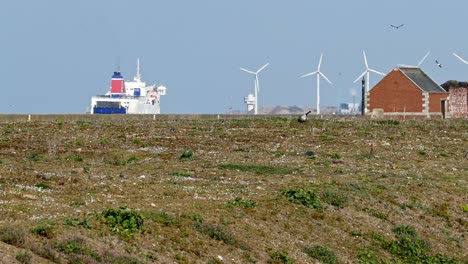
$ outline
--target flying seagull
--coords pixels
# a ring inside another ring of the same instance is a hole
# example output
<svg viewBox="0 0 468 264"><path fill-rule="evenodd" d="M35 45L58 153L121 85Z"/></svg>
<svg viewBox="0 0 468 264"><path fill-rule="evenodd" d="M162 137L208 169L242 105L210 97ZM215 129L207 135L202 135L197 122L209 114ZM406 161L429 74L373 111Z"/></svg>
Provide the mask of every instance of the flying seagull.
<svg viewBox="0 0 468 264"><path fill-rule="evenodd" d="M403 24L402 24L398 26L393 25L389 25L392 27L398 29L403 26L405 25Z"/></svg>
<svg viewBox="0 0 468 264"><path fill-rule="evenodd" d="M436 59L435 61L436 63L439 68L442 68L442 66Z"/></svg>

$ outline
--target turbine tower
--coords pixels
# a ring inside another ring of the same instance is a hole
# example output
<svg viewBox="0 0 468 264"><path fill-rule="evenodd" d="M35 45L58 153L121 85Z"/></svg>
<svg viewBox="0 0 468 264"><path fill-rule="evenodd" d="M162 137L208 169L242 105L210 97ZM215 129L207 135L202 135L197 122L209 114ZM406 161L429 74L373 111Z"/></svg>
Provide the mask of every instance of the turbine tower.
<svg viewBox="0 0 468 264"><path fill-rule="evenodd" d="M404 67L415 68L419 68L430 53L430 52L429 50L426 54L419 62L416 66L402 64L398 64L398 66Z"/></svg>
<svg viewBox="0 0 468 264"><path fill-rule="evenodd" d="M320 76L322 76L328 83L332 84L330 80L321 72L320 71L321 61L322 63L323 52L320 56L320 58L318 66L316 71L302 75L301 78L313 75L315 74L317 79L317 115L321 114L320 113Z"/></svg>
<svg viewBox="0 0 468 264"><path fill-rule="evenodd" d="M467 64L468 64L468 61L465 60L455 53L452 54L464 63Z"/></svg>
<svg viewBox="0 0 468 264"><path fill-rule="evenodd" d="M258 74L270 64L268 63L267 63L260 68L260 69L255 72L249 70L243 69L245 68L240 68L241 70L251 74L255 75L254 93L255 100L254 113L255 115L258 114L258 99L259 87Z"/></svg>
<svg viewBox="0 0 468 264"><path fill-rule="evenodd" d="M354 82L355 83L359 80L365 75L366 75L366 92L369 92L369 80L370 72L376 73L384 76L385 74L382 73L375 70L369 68L366 56L365 51L363 51L365 65L366 69L365 70Z"/></svg>

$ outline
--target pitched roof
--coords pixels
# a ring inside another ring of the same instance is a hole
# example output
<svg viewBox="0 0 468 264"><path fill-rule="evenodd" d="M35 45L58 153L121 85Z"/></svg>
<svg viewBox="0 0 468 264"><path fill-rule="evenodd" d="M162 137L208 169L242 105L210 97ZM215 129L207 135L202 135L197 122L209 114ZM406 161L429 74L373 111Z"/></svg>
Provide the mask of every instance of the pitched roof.
<svg viewBox="0 0 468 264"><path fill-rule="evenodd" d="M402 72L412 81L422 90L426 92L435 93L446 93L446 91L419 68L400 68L398 69Z"/></svg>

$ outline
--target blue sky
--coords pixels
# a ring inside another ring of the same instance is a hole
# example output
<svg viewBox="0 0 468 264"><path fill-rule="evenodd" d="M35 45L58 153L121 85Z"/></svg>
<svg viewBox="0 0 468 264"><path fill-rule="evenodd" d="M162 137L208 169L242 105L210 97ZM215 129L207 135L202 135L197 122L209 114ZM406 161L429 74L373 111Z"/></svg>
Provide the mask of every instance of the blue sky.
<svg viewBox="0 0 468 264"><path fill-rule="evenodd" d="M341 102L352 102L351 89L360 89L360 83L352 83L364 70L362 50L366 51L370 67L386 74L399 63L415 65L428 51L432 52L420 67L439 84L451 79L467 81L468 67L453 56L452 51L468 60L467 34L464 14L468 7L467 0L437 1L433 0L409 1L334 0L324 1L302 0L287 1L261 0L241 0L231 1L209 0L190 1L132 0L99 1L91 0L70 1L56 0L17 0L0 2L0 72L1 82L0 113L84 113L92 95L103 94L109 89L110 78L118 63L125 78L130 79L134 77L137 57L141 60L142 77L145 82L166 85L168 94L161 99L161 113L225 113L231 109L245 111L244 96L253 91L253 76L241 71L239 66L254 71L266 63L271 63L260 75L259 106L316 106L316 78L298 78L316 69L321 52L324 53L321 71L332 81L333 86L321 80L321 106L337 105ZM382 77L371 74L371 88ZM435 63L436 58L444 66L440 69ZM389 26L403 24L403 28L395 29Z"/></svg>

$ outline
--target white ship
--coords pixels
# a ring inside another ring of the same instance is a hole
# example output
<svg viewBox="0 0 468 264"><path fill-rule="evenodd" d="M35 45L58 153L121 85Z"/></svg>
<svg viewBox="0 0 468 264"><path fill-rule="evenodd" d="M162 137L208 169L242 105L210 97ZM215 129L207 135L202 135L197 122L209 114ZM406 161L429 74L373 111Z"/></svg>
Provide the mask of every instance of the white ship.
<svg viewBox="0 0 468 264"><path fill-rule="evenodd" d="M125 81L123 77L119 71L114 72L111 83L110 91L103 95L93 96L91 100L91 114L160 114L160 97L166 95L166 87L153 85L147 87L146 83L141 81L140 67L139 60L137 60L137 67L136 74L133 81Z"/></svg>

